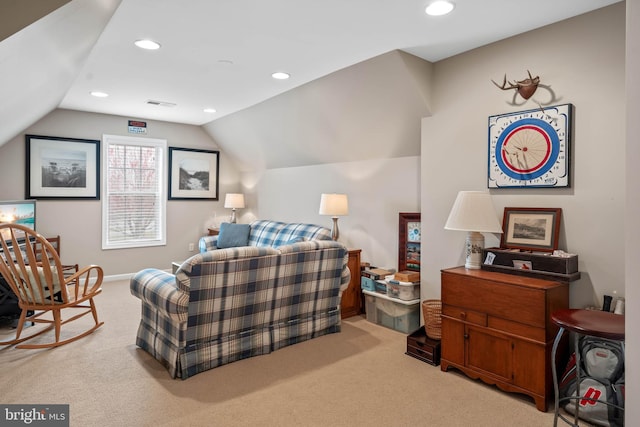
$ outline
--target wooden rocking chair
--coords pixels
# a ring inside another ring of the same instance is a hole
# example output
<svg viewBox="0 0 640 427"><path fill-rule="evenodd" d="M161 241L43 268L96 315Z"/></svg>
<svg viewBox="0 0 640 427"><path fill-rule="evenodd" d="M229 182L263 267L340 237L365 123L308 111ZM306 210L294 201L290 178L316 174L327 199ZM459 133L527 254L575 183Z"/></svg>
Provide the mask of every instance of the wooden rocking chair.
<svg viewBox="0 0 640 427"><path fill-rule="evenodd" d="M65 277L64 270L57 251L47 239L29 228L18 224L6 223L0 225L0 272L18 298L21 313L17 327L15 340L0 342L0 345L15 345L42 334L55 327L55 341L43 344L20 344L15 348L43 348L56 347L72 342L88 335L104 324L99 321L93 298L100 293L103 276L103 269L96 265L87 266L72 274ZM95 324L89 329L68 339L60 340L61 326L90 313L92 314ZM48 323L49 326L23 338L19 337L26 322ZM61 314L62 309L78 309L84 310L63 321ZM54 319L42 318L49 311Z"/></svg>

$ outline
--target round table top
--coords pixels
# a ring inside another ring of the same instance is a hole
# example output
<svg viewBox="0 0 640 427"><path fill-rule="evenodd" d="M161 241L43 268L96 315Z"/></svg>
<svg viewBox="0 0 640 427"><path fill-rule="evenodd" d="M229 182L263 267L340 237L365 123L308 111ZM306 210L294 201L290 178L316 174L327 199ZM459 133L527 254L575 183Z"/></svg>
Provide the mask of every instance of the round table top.
<svg viewBox="0 0 640 427"><path fill-rule="evenodd" d="M552 313L551 318L554 323L563 328L580 334L621 341L625 339L625 316L608 312L596 310L572 309L563 309Z"/></svg>

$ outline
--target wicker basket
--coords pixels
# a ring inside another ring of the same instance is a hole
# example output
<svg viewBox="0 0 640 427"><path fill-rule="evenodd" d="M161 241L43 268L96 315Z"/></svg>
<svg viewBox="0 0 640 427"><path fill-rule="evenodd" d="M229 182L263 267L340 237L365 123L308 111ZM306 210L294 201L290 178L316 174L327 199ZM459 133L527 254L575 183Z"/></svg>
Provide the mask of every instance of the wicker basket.
<svg viewBox="0 0 640 427"><path fill-rule="evenodd" d="M429 338L436 339L441 339L441 321L442 305L441 300L426 300L422 302L422 307L426 334Z"/></svg>

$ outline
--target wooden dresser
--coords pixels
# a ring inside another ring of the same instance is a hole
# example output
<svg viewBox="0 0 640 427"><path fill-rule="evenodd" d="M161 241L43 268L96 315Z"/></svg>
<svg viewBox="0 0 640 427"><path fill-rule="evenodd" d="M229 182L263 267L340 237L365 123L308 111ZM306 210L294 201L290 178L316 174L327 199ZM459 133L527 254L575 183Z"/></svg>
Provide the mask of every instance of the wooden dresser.
<svg viewBox="0 0 640 427"><path fill-rule="evenodd" d="M569 283L552 281L481 270L474 270L458 267L441 271L442 327L441 371L445 371L450 367L458 369L468 376L495 385L503 391L522 393L533 398L538 410L546 411L553 394L553 384L551 370L551 349L558 327L552 323L550 317L552 312L569 306ZM562 355L567 351L559 348L558 354Z"/></svg>
<svg viewBox="0 0 640 427"><path fill-rule="evenodd" d="M360 273L361 253L361 249L352 249L347 252L349 252L348 267L351 273L351 278L348 288L343 292L341 300L341 318L347 318L352 316L359 315L362 311L362 306L361 277Z"/></svg>

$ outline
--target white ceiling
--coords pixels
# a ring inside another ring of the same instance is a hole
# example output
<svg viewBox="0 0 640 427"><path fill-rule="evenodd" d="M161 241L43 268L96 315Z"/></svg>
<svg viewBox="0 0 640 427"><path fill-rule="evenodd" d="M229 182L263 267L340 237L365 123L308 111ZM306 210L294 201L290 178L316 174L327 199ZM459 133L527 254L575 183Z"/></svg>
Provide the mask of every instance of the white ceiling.
<svg viewBox="0 0 640 427"><path fill-rule="evenodd" d="M398 48L432 62L517 34L615 3L620 0L455 0L456 8L449 16L429 17L423 11L430 0L136 0L73 0L54 13L63 14L67 10L68 19L106 17L106 26L94 25L92 29L69 26L62 20L38 21L0 44L0 63L12 67L12 49L19 49L43 67L48 67L29 45L14 43L23 31L39 35L32 40L65 35L65 45L70 52L76 49L76 44L89 40L93 43L79 62L67 63L59 59L58 67L70 68L74 76L72 81L56 81L49 85L56 94L57 107L62 108L200 125L238 111L333 72ZM29 74L17 68L11 79L0 79L0 94L7 92L9 100L16 99L23 86L29 86ZM149 37L163 46L157 51L144 51L134 46L133 41ZM273 80L270 74L275 71L285 71L293 76L287 81ZM146 105L148 99L176 104L172 107ZM111 94L106 98L96 98L88 94L95 89ZM14 105L5 105L0 111L0 121L5 123L3 111L15 110ZM205 107L216 108L216 114L203 113ZM62 58L70 53L60 50ZM102 6L89 8L90 3Z"/></svg>

